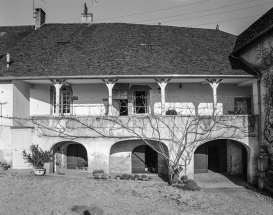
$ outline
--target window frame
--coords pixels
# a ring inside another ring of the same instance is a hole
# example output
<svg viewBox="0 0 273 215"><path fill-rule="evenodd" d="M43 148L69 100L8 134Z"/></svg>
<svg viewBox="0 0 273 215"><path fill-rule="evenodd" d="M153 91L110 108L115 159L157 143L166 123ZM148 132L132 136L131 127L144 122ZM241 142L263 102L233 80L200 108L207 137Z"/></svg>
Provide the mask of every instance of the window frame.
<svg viewBox="0 0 273 215"><path fill-rule="evenodd" d="M73 91L71 86L70 86L65 85L61 87L60 92L60 112L59 110L60 115L72 115L73 113L73 108L72 110L73 104ZM50 101L51 111L50 109L51 114L55 114L56 112L56 90L54 86L51 86L50 89ZM68 95L70 96L67 96Z"/></svg>
<svg viewBox="0 0 273 215"><path fill-rule="evenodd" d="M133 91L133 113L136 114L142 115L147 114L149 113L148 106L148 92L145 90L137 90ZM137 95L136 97L137 92L144 92L145 96L144 97L145 101L145 105L144 106L138 106L136 104ZM139 109L144 109L144 113L140 113L138 112L138 107L139 107Z"/></svg>

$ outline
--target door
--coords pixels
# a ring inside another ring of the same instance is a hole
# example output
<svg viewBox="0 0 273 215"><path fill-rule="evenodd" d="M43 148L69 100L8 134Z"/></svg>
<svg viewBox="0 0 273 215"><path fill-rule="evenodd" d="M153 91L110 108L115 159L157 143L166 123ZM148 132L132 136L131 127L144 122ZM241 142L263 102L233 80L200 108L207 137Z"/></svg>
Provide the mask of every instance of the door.
<svg viewBox="0 0 273 215"><path fill-rule="evenodd" d="M32 143L31 134L31 130L29 129L13 129L13 160L12 165L13 169L28 169L33 167L28 164L29 163L25 163L25 161L23 158L22 154L23 150L26 150L28 154L29 150L29 149Z"/></svg>
<svg viewBox="0 0 273 215"><path fill-rule="evenodd" d="M208 171L208 150L207 146L204 145L200 145L196 150L194 154L194 173L207 173Z"/></svg>
<svg viewBox="0 0 273 215"><path fill-rule="evenodd" d="M146 146L142 145L137 147L132 151L132 173L144 173L145 171L145 147Z"/></svg>

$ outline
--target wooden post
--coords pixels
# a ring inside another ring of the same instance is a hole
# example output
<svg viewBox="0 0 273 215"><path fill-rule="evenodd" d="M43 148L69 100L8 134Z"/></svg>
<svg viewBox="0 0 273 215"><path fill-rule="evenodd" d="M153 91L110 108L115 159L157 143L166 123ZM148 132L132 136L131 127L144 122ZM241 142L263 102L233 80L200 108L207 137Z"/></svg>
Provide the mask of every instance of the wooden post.
<svg viewBox="0 0 273 215"><path fill-rule="evenodd" d="M106 85L108 89L108 116L112 116L113 114L113 109L112 111L113 105L112 90L115 84L118 80L119 79L111 80L113 79L107 80L102 79L102 80Z"/></svg>
<svg viewBox="0 0 273 215"><path fill-rule="evenodd" d="M209 80L207 78L207 80L212 88L213 90L213 114L214 116L217 109L217 88L219 85L219 83L223 80L221 79L215 80L217 79Z"/></svg>
<svg viewBox="0 0 273 215"><path fill-rule="evenodd" d="M53 110L53 113L55 116L59 116L60 114L60 90L63 85L64 85L65 81L66 80L51 80L51 81L54 85L56 93L55 99L56 105L55 109L56 108L55 114ZM53 109L54 111L54 108Z"/></svg>

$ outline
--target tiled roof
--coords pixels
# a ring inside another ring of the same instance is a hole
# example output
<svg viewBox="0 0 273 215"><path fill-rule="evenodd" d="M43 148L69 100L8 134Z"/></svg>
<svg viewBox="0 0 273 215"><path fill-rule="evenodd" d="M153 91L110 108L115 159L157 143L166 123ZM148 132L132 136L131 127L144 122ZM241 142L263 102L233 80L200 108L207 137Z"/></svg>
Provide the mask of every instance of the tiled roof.
<svg viewBox="0 0 273 215"><path fill-rule="evenodd" d="M113 23L107 24L46 24L28 36L14 47L10 49L12 63L7 70L5 59L0 59L0 77L15 76L67 76L90 75L167 75L171 74L214 75L248 75L242 70L232 70L228 57L234 47L236 36L217 30L178 27L164 26L154 26L133 24Z"/></svg>
<svg viewBox="0 0 273 215"><path fill-rule="evenodd" d="M273 8L271 8L271 9L256 21L248 28L243 32L239 35L236 41L233 53L234 53L240 50L244 47L251 42L252 42L260 36L264 34L265 32L273 27Z"/></svg>
<svg viewBox="0 0 273 215"><path fill-rule="evenodd" d="M32 26L0 26L0 55L2 58L4 54L5 55L9 49L13 47L25 37L35 30L33 28Z"/></svg>

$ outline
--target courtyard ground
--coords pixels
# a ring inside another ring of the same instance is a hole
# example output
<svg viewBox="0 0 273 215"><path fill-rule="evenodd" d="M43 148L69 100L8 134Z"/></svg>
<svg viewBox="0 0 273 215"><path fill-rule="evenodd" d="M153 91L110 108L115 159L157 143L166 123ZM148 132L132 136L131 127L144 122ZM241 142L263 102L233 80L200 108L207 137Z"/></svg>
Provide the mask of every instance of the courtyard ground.
<svg viewBox="0 0 273 215"><path fill-rule="evenodd" d="M273 207L273 200L272 198L244 188L203 189L200 191L183 191L177 188L171 187L164 183L133 181L97 180L87 178L59 176L50 176L38 177L28 173L19 173L8 171L0 172L0 215L27 214L46 214L50 215L69 214L90 214L95 215L110 214L119 215L136 214L140 215L145 214L179 215L188 214L225 214L272 215Z"/></svg>

